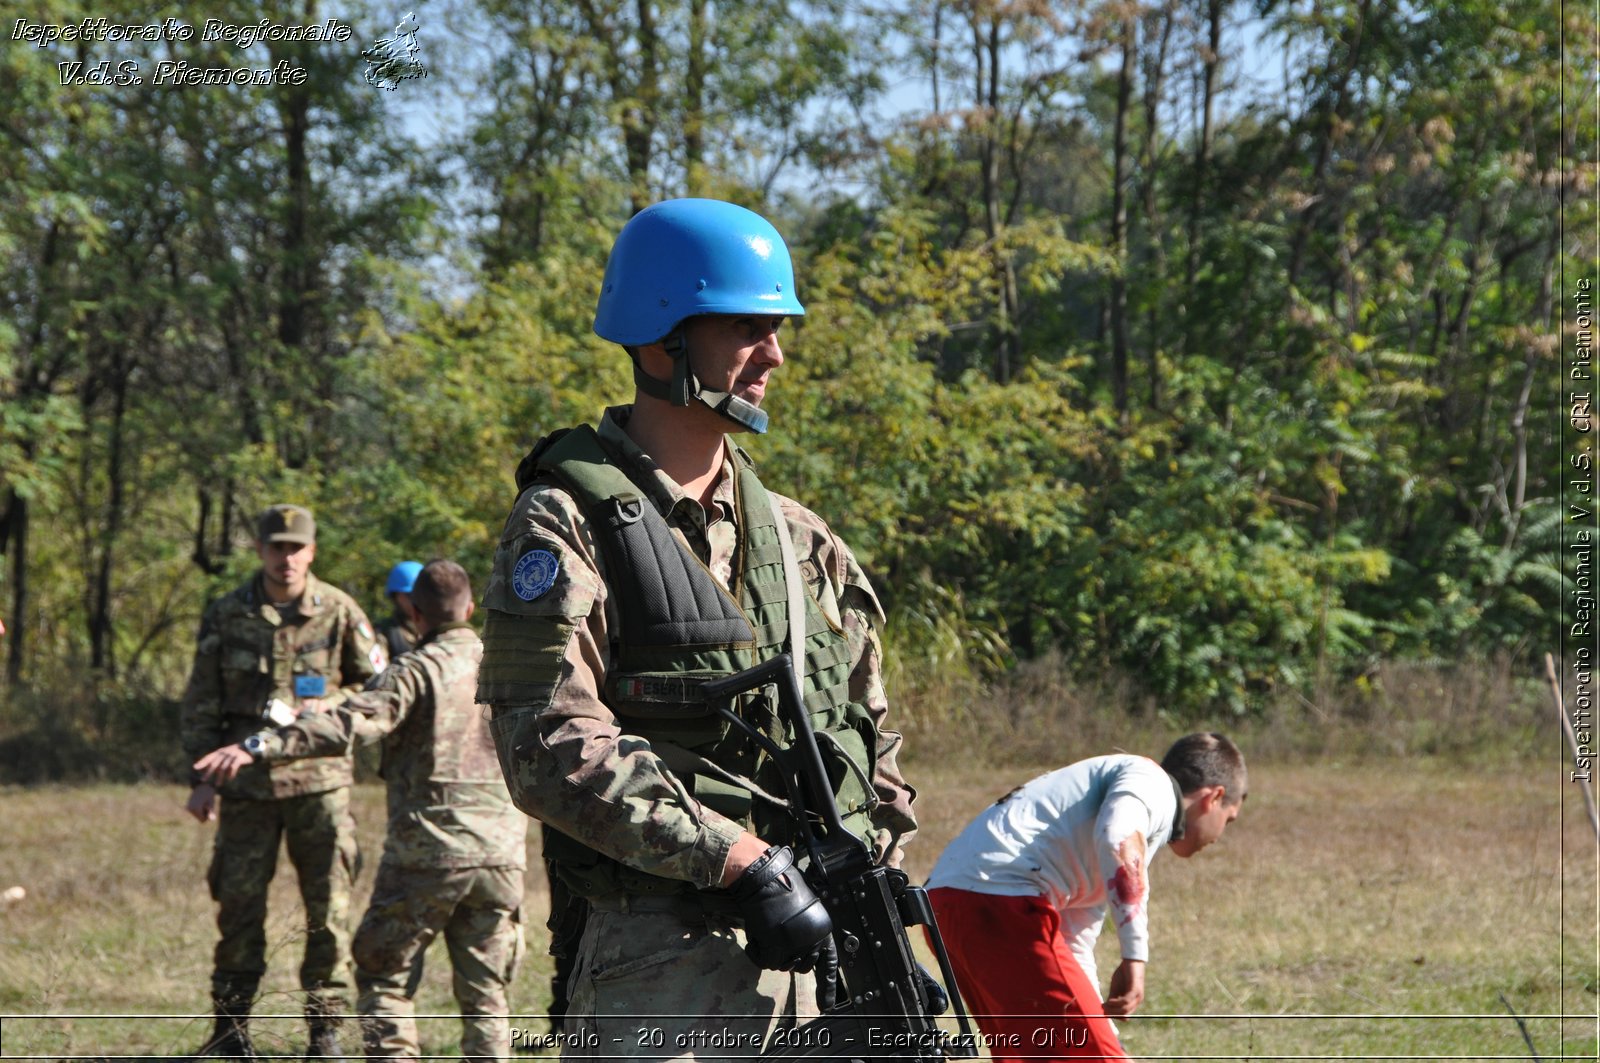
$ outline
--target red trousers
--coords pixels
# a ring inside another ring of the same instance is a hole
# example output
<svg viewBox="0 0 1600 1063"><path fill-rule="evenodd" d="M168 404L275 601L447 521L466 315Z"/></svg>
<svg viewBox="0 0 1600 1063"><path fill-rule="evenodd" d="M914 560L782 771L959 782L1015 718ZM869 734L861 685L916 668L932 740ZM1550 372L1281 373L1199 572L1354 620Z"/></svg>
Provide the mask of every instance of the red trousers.
<svg viewBox="0 0 1600 1063"><path fill-rule="evenodd" d="M1098 989L1083 971L1060 932L1060 914L1045 897L992 896L953 888L934 888L928 892L963 997L982 1032L991 1055L997 1063L1075 1059L1128 1060L1109 1019L1105 1016Z"/></svg>

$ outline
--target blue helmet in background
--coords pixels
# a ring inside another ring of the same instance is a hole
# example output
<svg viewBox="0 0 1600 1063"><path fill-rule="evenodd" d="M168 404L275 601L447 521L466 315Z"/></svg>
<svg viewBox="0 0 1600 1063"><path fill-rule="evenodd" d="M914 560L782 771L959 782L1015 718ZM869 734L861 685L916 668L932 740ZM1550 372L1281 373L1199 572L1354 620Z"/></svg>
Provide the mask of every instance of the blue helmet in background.
<svg viewBox="0 0 1600 1063"><path fill-rule="evenodd" d="M764 433L769 418L760 408L729 393L706 390L694 375L681 326L686 319L699 315L804 316L805 310L796 297L792 262L784 239L766 219L746 208L718 200L687 198L658 203L634 215L615 240L605 271L593 327L596 335L631 349L660 341L674 361L671 382L650 377L634 354L634 378L642 392L683 407L695 398L742 428Z"/></svg>
<svg viewBox="0 0 1600 1063"><path fill-rule="evenodd" d="M411 593L417 578L423 567L421 563L410 560L397 563L388 574L385 591L386 594L403 593Z"/></svg>

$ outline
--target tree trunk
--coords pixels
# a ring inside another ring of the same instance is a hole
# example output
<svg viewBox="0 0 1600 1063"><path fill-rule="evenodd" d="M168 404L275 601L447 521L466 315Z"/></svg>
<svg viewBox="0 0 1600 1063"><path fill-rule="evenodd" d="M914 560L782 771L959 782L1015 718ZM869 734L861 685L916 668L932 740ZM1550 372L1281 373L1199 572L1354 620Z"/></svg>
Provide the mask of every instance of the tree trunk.
<svg viewBox="0 0 1600 1063"><path fill-rule="evenodd" d="M1332 160L1338 128L1343 120L1351 94L1350 81L1360 67L1371 11L1371 0L1363 0L1358 10L1353 40L1349 45L1343 66L1323 96L1326 103L1319 105L1321 116L1313 133L1321 132L1317 156L1309 182L1310 196L1292 240L1287 271L1289 289L1297 285L1303 264L1305 248L1320 212L1322 199L1326 192L1327 174Z"/></svg>
<svg viewBox="0 0 1600 1063"><path fill-rule="evenodd" d="M685 82L684 135L686 190L689 196L702 196L707 190L704 156L704 98L708 67L707 57L705 53L707 36L707 0L692 0L689 6L689 41Z"/></svg>
<svg viewBox="0 0 1600 1063"><path fill-rule="evenodd" d="M120 533L125 502L124 465L125 419L128 382L128 368L125 354L119 351L115 358L115 366L112 374L113 404L107 460L108 492L107 514L91 600L89 627L91 646L91 667L109 679L116 679L116 665L112 611L112 575L114 568L114 552Z"/></svg>
<svg viewBox="0 0 1600 1063"><path fill-rule="evenodd" d="M1161 24L1156 51L1147 61L1144 100L1145 122L1143 152L1143 207L1144 245L1148 248L1152 277L1165 278L1167 273L1158 194L1158 153L1159 107L1163 90L1167 52L1174 23L1172 7L1170 2L1161 13ZM1149 326L1147 335L1149 364L1149 402L1151 409L1159 409L1162 403L1162 376L1159 356L1164 346L1164 331L1161 327L1163 308L1153 304L1149 311Z"/></svg>
<svg viewBox="0 0 1600 1063"><path fill-rule="evenodd" d="M657 61L658 33L654 14L650 0L637 0L638 23L635 42L638 50L639 72L632 99L627 101L623 116L624 145L630 184L630 198L634 214L647 207L652 199L649 188L649 169L652 157L652 136L659 94L659 73ZM626 79L620 70L626 59L619 50L609 57L614 66L613 83L626 84Z"/></svg>
<svg viewBox="0 0 1600 1063"><path fill-rule="evenodd" d="M28 552L29 506L28 500L13 491L6 519L10 532L10 546L12 566L12 596L10 618L6 636L8 647L7 675L10 686L14 688L20 686L24 668L27 629L28 587L27 556Z"/></svg>
<svg viewBox="0 0 1600 1063"><path fill-rule="evenodd" d="M1528 475L1527 434L1527 416L1538 365L1538 348L1531 342L1525 354L1524 374L1519 394L1514 407L1511 425L1513 434L1512 482L1503 545L1507 550L1515 543L1525 505ZM1554 276L1559 250L1560 225L1552 225L1535 313L1537 322L1545 329L1554 328Z"/></svg>
<svg viewBox="0 0 1600 1063"><path fill-rule="evenodd" d="M1019 357L1015 327L1018 300L1013 267L1001 244L1003 231L1000 170L1000 121L1002 56L1001 20L998 14L990 14L985 25L974 18L972 24L976 80L975 95L979 113L983 115L982 130L978 144L984 204L984 223L998 294L996 309L997 342L994 357L993 377L997 382L1006 383L1010 380Z"/></svg>
<svg viewBox="0 0 1600 1063"><path fill-rule="evenodd" d="M1187 354L1189 338L1186 322L1188 310L1197 303L1196 281L1198 272L1200 245L1200 221L1206 194L1213 137L1214 108L1217 76L1220 63L1221 24L1224 0L1207 0L1207 46L1202 61L1202 103L1201 132L1197 146L1191 190L1183 312L1185 326L1180 329L1180 350Z"/></svg>
<svg viewBox="0 0 1600 1063"><path fill-rule="evenodd" d="M0 520L0 555L9 551L12 568L12 594L6 634L8 684L14 688L20 686L25 666L29 582L27 569L30 510L29 499L11 487L4 516ZM51 280L65 234L60 220L52 219L45 236L38 267L38 299L34 307L33 320L17 375L18 385L15 399L23 410L36 397L49 395L65 369L64 344L54 359L43 365L36 358L45 344L50 309L46 304L47 294L56 291ZM37 456L37 443L29 436L23 436L21 450L24 464L30 463ZM82 118L74 114L71 125L75 134Z"/></svg>
<svg viewBox="0 0 1600 1063"><path fill-rule="evenodd" d="M197 487L198 512L191 558L199 569L209 575L217 575L226 568L226 559L231 552L231 531L234 521L232 481L227 479L222 486L222 511L217 523L216 542L214 549L208 540L213 504L213 492L203 484Z"/></svg>
<svg viewBox="0 0 1600 1063"><path fill-rule="evenodd" d="M1113 150L1113 196L1110 226L1110 241L1117 268L1111 283L1110 325L1112 340L1112 384L1115 410L1125 419L1128 411L1128 385L1127 292L1126 274L1127 262L1127 188L1129 167L1127 125L1132 89L1133 70L1136 59L1136 22L1130 14L1122 20L1122 62L1118 77Z"/></svg>
<svg viewBox="0 0 1600 1063"><path fill-rule="evenodd" d="M309 101L297 94L287 100L282 112L285 136L285 163L288 195L285 212L283 238L284 254L283 277L279 293L278 341L287 350L300 350L305 340L307 312L306 305L309 283L309 255L307 246L308 206L310 195L309 165L307 146Z"/></svg>
<svg viewBox="0 0 1600 1063"><path fill-rule="evenodd" d="M312 360L307 349L308 324L314 293L314 252L311 245L310 222L312 192L308 146L310 123L311 89L306 85L283 87L279 108L284 133L286 197L282 241L282 267L279 285L277 338L282 364L300 380L282 379L282 385L292 390L311 390L316 398L315 411L327 410L333 395L333 379L323 359ZM278 432L278 452L287 468L303 469L312 457L312 440L306 436L308 428L303 422ZM307 4L307 16L314 15L315 4Z"/></svg>

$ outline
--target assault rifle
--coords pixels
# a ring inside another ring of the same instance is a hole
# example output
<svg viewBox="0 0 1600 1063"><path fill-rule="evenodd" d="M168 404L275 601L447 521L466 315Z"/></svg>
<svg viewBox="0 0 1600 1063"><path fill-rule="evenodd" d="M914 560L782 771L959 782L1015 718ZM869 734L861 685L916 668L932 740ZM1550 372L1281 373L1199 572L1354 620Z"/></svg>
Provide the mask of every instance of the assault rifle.
<svg viewBox="0 0 1600 1063"><path fill-rule="evenodd" d="M785 653L747 670L703 684L703 696L718 713L758 743L778 763L798 827L806 883L821 898L833 922L832 957L818 965L818 1017L787 1033L780 1043L767 1046L764 1058L826 1058L936 1061L977 1057L977 1050L926 892L899 870L874 862L869 847L843 826L790 655ZM786 752L727 707L733 696L769 686L775 687L778 712L794 731L795 745ZM933 1020L944 1011L943 990L915 960L906 927L925 926L960 1027L958 1036L940 1029Z"/></svg>

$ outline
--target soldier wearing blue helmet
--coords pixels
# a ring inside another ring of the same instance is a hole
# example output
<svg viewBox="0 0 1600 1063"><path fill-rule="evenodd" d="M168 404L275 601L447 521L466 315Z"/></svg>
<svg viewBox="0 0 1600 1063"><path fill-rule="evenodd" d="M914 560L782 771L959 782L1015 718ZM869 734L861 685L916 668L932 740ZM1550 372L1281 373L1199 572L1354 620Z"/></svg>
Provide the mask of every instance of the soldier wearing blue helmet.
<svg viewBox="0 0 1600 1063"><path fill-rule="evenodd" d="M774 1032L816 1011L811 971L831 930L828 914L793 867L794 826L782 804L785 783L768 752L703 707L700 684L790 651L798 662L843 822L892 862L915 828L911 790L895 764L901 736L882 726L887 707L881 677L881 607L853 554L812 510L767 489L730 435L767 427L761 402L784 356L777 334L787 318L802 315L787 246L769 221L732 203L686 198L650 206L626 224L610 255L596 311L595 333L624 347L634 363L635 402L607 410L598 426L567 429L541 440L518 468L519 497L503 532L485 598L487 618L478 700L491 705L498 753L514 802L545 824L544 857L560 890L581 900L590 914L573 953L563 1045L569 1050L662 1059L758 1054ZM790 740L765 698L747 694L733 708L783 746Z"/></svg>
<svg viewBox="0 0 1600 1063"><path fill-rule="evenodd" d="M415 582L423 567L422 563L407 559L394 565L387 576L385 590L392 606L392 615L377 625L378 633L386 648L388 659L392 660L415 647L421 636L411 616L410 601Z"/></svg>
<svg viewBox="0 0 1600 1063"><path fill-rule="evenodd" d="M594 323L595 334L625 347L633 358L636 386L645 394L683 408L697 400L733 422L738 430L765 432L768 417L750 397L704 385L696 374L685 323L704 315L779 319L806 313L795 294L792 263L784 240L767 220L743 207L714 200L682 199L657 204L639 213L620 233L607 264ZM669 379L662 379L645 370L638 350L657 346L670 358Z"/></svg>

